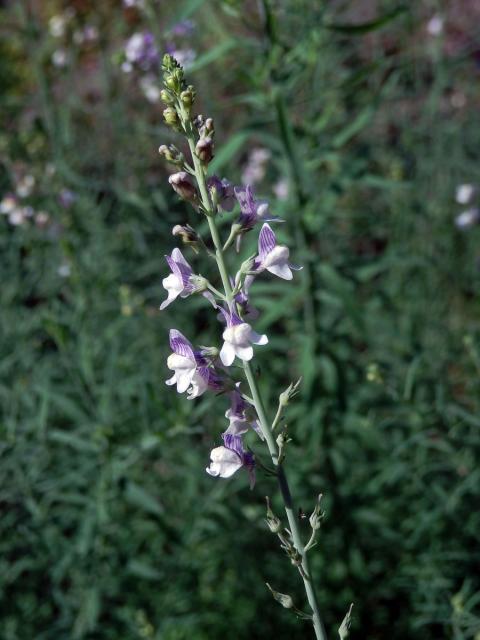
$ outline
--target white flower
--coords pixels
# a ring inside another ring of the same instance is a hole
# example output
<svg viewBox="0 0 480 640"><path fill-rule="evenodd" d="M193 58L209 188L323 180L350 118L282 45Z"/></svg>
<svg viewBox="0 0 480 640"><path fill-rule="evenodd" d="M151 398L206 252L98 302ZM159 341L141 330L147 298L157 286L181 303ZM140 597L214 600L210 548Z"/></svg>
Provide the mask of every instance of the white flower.
<svg viewBox="0 0 480 640"><path fill-rule="evenodd" d="M154 76L148 75L141 78L140 83L140 87L147 100L152 103L156 103L160 100L161 89L159 85L155 82Z"/></svg>
<svg viewBox="0 0 480 640"><path fill-rule="evenodd" d="M253 351L252 344L264 345L268 343L268 339L266 335L261 335L255 332L248 323L243 322L239 324L233 324L229 326L224 330L223 335L224 343L220 352L220 356L222 363L226 366L230 366L233 362L236 356L245 361L251 360L253 356Z"/></svg>
<svg viewBox="0 0 480 640"><path fill-rule="evenodd" d="M167 367L174 371L174 376L165 382L168 385L176 384L178 393L188 392L188 399L193 399L201 395L206 391L208 386L207 382L200 374L197 370L197 364L195 359L174 353L167 358Z"/></svg>
<svg viewBox="0 0 480 640"><path fill-rule="evenodd" d="M3 198L0 203L0 214L9 215L17 206L17 202L14 196L8 195Z"/></svg>
<svg viewBox="0 0 480 640"><path fill-rule="evenodd" d="M238 470L243 466L243 461L237 453L231 449L222 446L212 449L210 456L211 460L210 466L206 468L206 472L213 477L229 478Z"/></svg>
<svg viewBox="0 0 480 640"><path fill-rule="evenodd" d="M55 15L50 18L49 23L49 28L50 34L54 37L59 38L65 35L66 22L65 18L61 15Z"/></svg>
<svg viewBox="0 0 480 640"><path fill-rule="evenodd" d="M475 187L471 184L463 184L458 186L457 185L456 194L456 202L460 204L468 204L471 200L473 196L475 191Z"/></svg>
<svg viewBox="0 0 480 640"><path fill-rule="evenodd" d="M57 49L52 55L52 62L56 67L61 68L65 67L67 63L68 58L67 56L67 52L63 49Z"/></svg>
<svg viewBox="0 0 480 640"><path fill-rule="evenodd" d="M18 183L16 189L17 194L20 198L24 198L28 197L31 193L35 184L35 179L33 175L28 174L23 177Z"/></svg>

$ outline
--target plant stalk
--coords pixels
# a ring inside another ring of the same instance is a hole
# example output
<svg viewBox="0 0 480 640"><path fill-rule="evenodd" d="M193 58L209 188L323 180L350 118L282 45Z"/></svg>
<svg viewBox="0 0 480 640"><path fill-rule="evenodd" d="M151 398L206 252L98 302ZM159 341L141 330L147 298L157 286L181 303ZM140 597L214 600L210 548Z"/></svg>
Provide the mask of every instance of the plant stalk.
<svg viewBox="0 0 480 640"><path fill-rule="evenodd" d="M316 640L326 640L326 633L320 616L318 604L301 535L298 521L296 517L292 498L285 470L279 459L277 445L270 427L270 423L267 418L262 398L250 362L244 362L243 367L263 435L265 439L272 461L276 469L278 482L284 505L294 546L301 560L301 573L307 598L312 612L312 619ZM233 294L224 258L222 245L215 219L211 201L208 192L205 173L202 165L195 153L195 144L190 122L182 105L178 105L181 115L193 161L195 175L202 203L206 213L212 239L215 249L215 256L227 301L232 302Z"/></svg>

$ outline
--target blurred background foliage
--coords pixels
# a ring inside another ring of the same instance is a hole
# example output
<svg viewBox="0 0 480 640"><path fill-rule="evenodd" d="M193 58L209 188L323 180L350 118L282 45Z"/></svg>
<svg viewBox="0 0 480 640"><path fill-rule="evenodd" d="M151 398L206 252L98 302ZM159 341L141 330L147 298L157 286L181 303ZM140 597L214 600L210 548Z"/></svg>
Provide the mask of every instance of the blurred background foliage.
<svg viewBox="0 0 480 640"><path fill-rule="evenodd" d="M304 378L302 392L288 414L293 443L287 461L299 506L308 512L321 491L327 515L313 560L322 610L332 639L350 601L355 603L352 637L373 640L479 640L480 422L479 229L454 222L463 207L454 200L458 184L479 184L480 8L475 0L429 1L400 4L394 0L264 2L185 0L175 2L14 0L0 3L0 197L1 293L0 390L0 637L4 640L138 639L303 638L310 630L271 600L265 581L304 604L295 575L264 525L264 495L276 493L273 480L261 474L252 494L241 475L223 483L207 476L203 469L223 427L224 399L207 397L190 404L165 387L168 328L175 326L200 344L212 344L218 338L210 312L194 297L158 313L173 224L196 220L169 190L157 147L173 138L162 122L158 70L129 65L128 46L133 35L153 31L158 48L178 53L198 91L199 112L215 117L218 140L214 170L238 183L247 179L287 222L281 234L304 269L293 286L272 280L254 285L262 316L256 328L271 335L270 347L257 358L271 408L277 393L299 374Z"/></svg>

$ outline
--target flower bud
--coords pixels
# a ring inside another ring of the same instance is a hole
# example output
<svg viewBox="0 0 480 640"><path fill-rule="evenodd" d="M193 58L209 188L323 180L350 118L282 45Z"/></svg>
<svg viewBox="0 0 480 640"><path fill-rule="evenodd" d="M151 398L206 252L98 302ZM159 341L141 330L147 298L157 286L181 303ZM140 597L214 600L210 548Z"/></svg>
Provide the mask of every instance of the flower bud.
<svg viewBox="0 0 480 640"><path fill-rule="evenodd" d="M173 145L161 145L158 150L160 155L165 158L166 161L174 165L179 166L183 166L184 162L184 157L182 153Z"/></svg>
<svg viewBox="0 0 480 640"><path fill-rule="evenodd" d="M169 178L169 182L174 190L176 191L179 196L186 200L194 200L197 195L196 189L188 173L184 171L180 171L180 172L173 174Z"/></svg>
<svg viewBox="0 0 480 640"><path fill-rule="evenodd" d="M161 99L165 104L170 105L174 104L175 99L174 97L169 90L165 89L162 89L160 95Z"/></svg>
<svg viewBox="0 0 480 640"><path fill-rule="evenodd" d="M195 93L193 87L194 86L189 86L186 90L182 91L180 95L180 99L183 105L188 109L191 107L194 101L195 97Z"/></svg>
<svg viewBox="0 0 480 640"><path fill-rule="evenodd" d="M240 267L239 273L243 275L247 274L253 270L255 259L255 254L243 262ZM231 234L238 235L241 230L241 226L235 222L232 226Z"/></svg>
<svg viewBox="0 0 480 640"><path fill-rule="evenodd" d="M320 506L321 501L322 497L322 494L320 494L316 505L309 519L310 525L313 531L317 531L321 526L321 522L325 515Z"/></svg>
<svg viewBox="0 0 480 640"><path fill-rule="evenodd" d="M208 290L208 287L209 283L207 279L200 275L192 274L190 277L189 281L194 287L195 292L200 292Z"/></svg>
<svg viewBox="0 0 480 640"><path fill-rule="evenodd" d="M200 349L200 354L205 357L212 358L217 358L219 354L219 349L215 347L209 347L201 346Z"/></svg>
<svg viewBox="0 0 480 640"><path fill-rule="evenodd" d="M203 163L208 164L213 157L213 140L209 137L205 137L199 139L196 145L195 150L196 154Z"/></svg>
<svg viewBox="0 0 480 640"><path fill-rule="evenodd" d="M172 236L179 236L185 244L189 244L198 243L199 238L195 230L191 226L187 224L188 225L175 225L172 230Z"/></svg>
<svg viewBox="0 0 480 640"><path fill-rule="evenodd" d="M272 533L278 533L281 531L282 527L280 519L275 515L271 509L270 502L268 496L266 497L267 507L266 522L269 528Z"/></svg>
<svg viewBox="0 0 480 640"><path fill-rule="evenodd" d="M283 594L274 590L267 582L266 584L268 588L272 594L273 598L281 604L285 608L290 609L294 607L294 603L292 597L287 594Z"/></svg>
<svg viewBox="0 0 480 640"><path fill-rule="evenodd" d="M170 126L176 126L178 123L178 116L176 111L175 108L171 107L167 107L163 112L163 114L166 124Z"/></svg>

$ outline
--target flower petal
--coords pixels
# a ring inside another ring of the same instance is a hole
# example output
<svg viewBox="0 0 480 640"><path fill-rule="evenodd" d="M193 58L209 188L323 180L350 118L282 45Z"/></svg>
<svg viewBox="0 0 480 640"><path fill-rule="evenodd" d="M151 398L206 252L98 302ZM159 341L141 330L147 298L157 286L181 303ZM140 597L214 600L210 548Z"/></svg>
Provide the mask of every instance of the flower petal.
<svg viewBox="0 0 480 640"><path fill-rule="evenodd" d="M193 360L195 359L192 345L185 337L182 333L175 329L170 329L169 336L170 346L173 352L179 355L184 356Z"/></svg>
<svg viewBox="0 0 480 640"><path fill-rule="evenodd" d="M230 366L233 362L235 358L235 350L233 346L228 342L224 342L219 355L222 362L225 366Z"/></svg>
<svg viewBox="0 0 480 640"><path fill-rule="evenodd" d="M276 264L266 267L267 271L283 279L288 280L293 280L293 275L290 266L285 263L283 264Z"/></svg>
<svg viewBox="0 0 480 640"><path fill-rule="evenodd" d="M262 345L264 345L268 343L268 337L264 334L261 335L256 332L253 330L251 330L250 335L250 339L253 344Z"/></svg>
<svg viewBox="0 0 480 640"><path fill-rule="evenodd" d="M253 349L250 345L246 346L235 345L237 346L233 347L236 354L241 360L246 361L250 361L253 357Z"/></svg>
<svg viewBox="0 0 480 640"><path fill-rule="evenodd" d="M259 236L258 246L259 258L263 261L266 256L275 248L276 244L276 237L270 226L266 222L262 227Z"/></svg>
<svg viewBox="0 0 480 640"><path fill-rule="evenodd" d="M209 467L205 468L208 474L215 477L229 478L230 477L243 466L243 462L239 455L234 451L223 446L212 449L210 456L211 458L211 463Z"/></svg>

